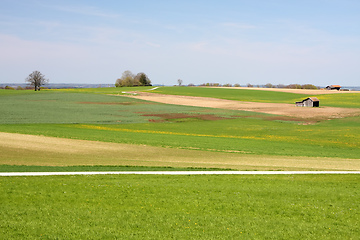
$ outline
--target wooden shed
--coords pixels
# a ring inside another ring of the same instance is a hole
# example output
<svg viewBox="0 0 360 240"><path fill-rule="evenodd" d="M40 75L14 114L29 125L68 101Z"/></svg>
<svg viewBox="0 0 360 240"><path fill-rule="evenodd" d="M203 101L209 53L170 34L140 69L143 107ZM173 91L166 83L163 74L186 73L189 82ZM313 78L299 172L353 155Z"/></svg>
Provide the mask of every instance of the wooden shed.
<svg viewBox="0 0 360 240"><path fill-rule="evenodd" d="M306 99L305 99L300 102L296 102L296 106L305 107L319 107L319 99L315 97L310 97Z"/></svg>
<svg viewBox="0 0 360 240"><path fill-rule="evenodd" d="M330 85L325 87L327 88L325 89L330 90L340 90L341 86L339 85Z"/></svg>

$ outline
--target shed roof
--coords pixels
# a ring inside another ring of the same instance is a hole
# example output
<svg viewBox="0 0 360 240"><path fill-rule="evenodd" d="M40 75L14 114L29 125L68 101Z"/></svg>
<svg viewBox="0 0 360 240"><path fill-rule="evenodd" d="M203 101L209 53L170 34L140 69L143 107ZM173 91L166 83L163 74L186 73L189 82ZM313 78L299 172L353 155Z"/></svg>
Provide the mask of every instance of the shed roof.
<svg viewBox="0 0 360 240"><path fill-rule="evenodd" d="M316 97L309 97L309 99L310 99L314 102L319 102L319 99Z"/></svg>

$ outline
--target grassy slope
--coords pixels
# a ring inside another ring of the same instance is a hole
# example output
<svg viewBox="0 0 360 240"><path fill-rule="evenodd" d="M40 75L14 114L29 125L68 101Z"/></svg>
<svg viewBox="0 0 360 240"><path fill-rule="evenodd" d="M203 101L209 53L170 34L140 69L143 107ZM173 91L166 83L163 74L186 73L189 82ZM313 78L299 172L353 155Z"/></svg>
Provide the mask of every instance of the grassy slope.
<svg viewBox="0 0 360 240"><path fill-rule="evenodd" d="M0 211L3 215L0 219L0 239L70 238L79 239L101 238L138 239L150 238L155 239L190 239L237 239L242 237L252 239L356 239L360 234L358 224L360 216L358 206L360 176L353 175L293 176L106 176L42 177L0 177ZM36 112L32 118L31 124L0 124L0 131L28 133L32 134L115 142L144 143L163 146L182 147L191 147L195 144L200 147L216 150L233 149L246 149L274 154L278 151L292 154L291 149L296 147L303 138L313 140L310 142L302 141L303 148L315 155L338 154L350 157L359 155L359 118L333 120L310 126L297 125L293 123L269 120L260 115L255 115L259 118L245 118L216 121L206 121L191 119L187 122L172 121L164 123L112 124L92 124L98 120L97 115L106 106L96 104L87 117L93 120L87 122L88 128L79 128L80 124L36 124ZM24 108L16 103L13 117L20 120L23 115ZM193 134L232 135L246 138L235 138L199 136ZM130 112L133 121L147 121L147 118ZM181 135L145 132L150 130L191 134ZM101 94L115 90L100 90L83 90ZM119 129L115 131L96 129L93 127L109 127ZM12 91L19 95L35 93L24 91ZM6 94L0 90L0 106ZM266 139L251 139L270 135L274 137ZM70 112L63 108L54 108L58 111ZM74 106L85 107L81 104L67 103ZM210 114L233 115L228 112ZM115 105L123 110L126 105ZM75 121L85 121L81 116ZM52 109L54 105L49 104L47 109ZM122 128L132 131L117 131ZM98 100L109 102L109 98ZM126 116L125 110L121 115ZM105 117L99 121L106 121ZM27 168L9 166L13 168ZM38 106L43 106L43 101Z"/></svg>
<svg viewBox="0 0 360 240"><path fill-rule="evenodd" d="M152 103L134 99L117 96L111 96L102 94L65 92L57 91L44 91L39 94L32 94L10 95L0 95L1 99L0 106L0 124L14 124L37 123L99 123L103 124L114 123L142 123L147 122L151 118L157 117L142 116L145 114L174 113L187 113L202 112L207 114L224 115L231 115L237 113L233 111L211 110L205 110L201 108L182 106L173 106L164 104Z"/></svg>
<svg viewBox="0 0 360 240"><path fill-rule="evenodd" d="M26 91L14 91L28 94L1 96L0 109L3 114L0 117L0 131L90 140L158 146L178 148L191 148L214 151L233 151L241 153L292 156L359 158L360 154L360 118L337 119L312 125L299 125L293 122L270 120L266 115L237 111L231 111L151 103L117 96L111 96L87 93L75 93L67 91L44 91L39 94ZM205 121L197 118L173 119L163 122L155 122L149 123L149 120L161 120L161 117L143 115L151 115L160 113L164 114L173 113L198 114L206 114L234 119L214 121ZM176 89L193 89L191 88L172 88ZM85 124L73 124L71 123L87 123ZM270 92L275 95L279 92ZM209 89L213 90L224 90L222 89Z"/></svg>
<svg viewBox="0 0 360 240"><path fill-rule="evenodd" d="M79 239L200 239L355 239L360 235L358 224L360 219L358 201L360 195L358 190L360 181L359 175L283 176L133 176L70 176L28 177L0 177L0 211L3 215L0 219L0 239L36 239L40 238Z"/></svg>
<svg viewBox="0 0 360 240"><path fill-rule="evenodd" d="M35 125L0 125L0 131L11 132L88 140L157 146L177 148L183 148L216 151L233 151L241 153L290 156L329 157L354 158L358 159L360 155L359 144L359 125L350 128L350 124L358 124L360 120L338 124L336 130L332 131L334 124L327 124L311 126L307 126L284 123L265 123L260 120L238 119L234 120L226 120L215 122L177 123L171 124L157 123L102 126L98 125Z"/></svg>
<svg viewBox="0 0 360 240"><path fill-rule="evenodd" d="M312 96L312 95L300 94L284 92L267 91L257 90L239 89L217 88L191 87L161 87L151 92L158 93L176 95L195 96L204 97L208 97L232 100L245 101L261 102L284 103L288 103L292 104L296 102ZM360 108L360 93L355 93L345 92L341 94L329 94L313 95L317 97L320 101L320 105L322 106L343 107Z"/></svg>

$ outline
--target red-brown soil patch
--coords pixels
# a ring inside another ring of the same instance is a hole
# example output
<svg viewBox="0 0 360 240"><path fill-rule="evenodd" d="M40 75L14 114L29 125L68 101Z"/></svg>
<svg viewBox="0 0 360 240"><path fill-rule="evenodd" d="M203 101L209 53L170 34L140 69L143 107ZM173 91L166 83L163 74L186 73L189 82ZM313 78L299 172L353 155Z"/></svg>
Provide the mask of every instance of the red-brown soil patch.
<svg viewBox="0 0 360 240"><path fill-rule="evenodd" d="M133 105L140 104L137 102L78 102L76 103L83 104L91 104L106 105ZM148 103L144 102L146 103L141 103L142 104L154 104L152 103Z"/></svg>
<svg viewBox="0 0 360 240"><path fill-rule="evenodd" d="M77 102L80 104L91 104L106 105L132 105L135 103L129 102Z"/></svg>
<svg viewBox="0 0 360 240"><path fill-rule="evenodd" d="M191 119L206 120L210 120L212 121L217 120L228 119L230 118L226 118L209 114L193 114L175 113L168 113L164 114L144 114L141 116L150 116L162 118L158 120L152 119L148 121L154 122L171 121L171 120L180 119L188 119L193 118Z"/></svg>

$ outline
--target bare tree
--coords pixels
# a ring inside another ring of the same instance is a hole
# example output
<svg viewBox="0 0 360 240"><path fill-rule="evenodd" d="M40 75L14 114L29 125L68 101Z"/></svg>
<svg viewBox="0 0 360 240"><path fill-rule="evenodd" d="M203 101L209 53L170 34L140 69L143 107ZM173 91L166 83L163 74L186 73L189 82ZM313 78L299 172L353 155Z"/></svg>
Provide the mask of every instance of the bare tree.
<svg viewBox="0 0 360 240"><path fill-rule="evenodd" d="M34 86L35 91L40 91L40 87L45 84L48 83L49 80L45 78L45 76L41 73L38 71L33 71L25 80L25 81L30 83L30 85Z"/></svg>
<svg viewBox="0 0 360 240"><path fill-rule="evenodd" d="M183 82L183 80L179 79L177 81L179 86L181 86Z"/></svg>

